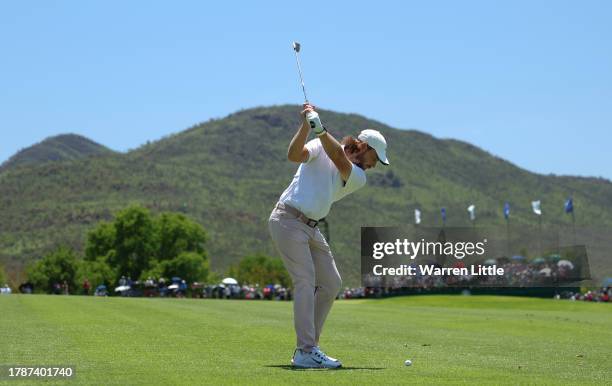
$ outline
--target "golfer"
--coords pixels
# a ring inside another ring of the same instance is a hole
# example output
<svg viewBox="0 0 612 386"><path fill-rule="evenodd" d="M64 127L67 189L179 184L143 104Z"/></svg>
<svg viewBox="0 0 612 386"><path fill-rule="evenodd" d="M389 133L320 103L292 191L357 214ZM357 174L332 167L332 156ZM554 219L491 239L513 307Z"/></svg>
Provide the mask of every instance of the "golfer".
<svg viewBox="0 0 612 386"><path fill-rule="evenodd" d="M319 340L324 323L334 301L341 288L341 279L328 244L317 227L318 221L328 215L332 203L363 187L366 183L365 170L375 167L377 162L389 165L386 155L386 140L377 130L363 130L356 139L350 136L345 137L341 144L324 128L315 128L316 138L306 143L311 127L305 115L316 109L313 105L305 104L302 113L303 123L291 141L288 150L288 159L300 165L291 183L282 194L269 219L270 233L292 279L294 290L294 325L297 337L297 346L291 362L293 366L303 368L336 368L342 366L340 361L325 354L319 347Z"/></svg>

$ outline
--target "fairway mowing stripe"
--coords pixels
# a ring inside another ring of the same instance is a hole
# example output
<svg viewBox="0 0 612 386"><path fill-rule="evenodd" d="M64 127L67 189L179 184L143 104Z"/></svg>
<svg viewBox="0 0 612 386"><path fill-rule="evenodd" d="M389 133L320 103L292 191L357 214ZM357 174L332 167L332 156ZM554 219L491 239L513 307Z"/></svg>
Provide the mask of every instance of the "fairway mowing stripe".
<svg viewBox="0 0 612 386"><path fill-rule="evenodd" d="M30 302L26 295L10 295L15 297L24 296L18 299L16 307L6 313L3 319L2 326L19 325L21 329L9 329L13 331L20 331L20 333L12 334L2 334L7 338L3 339L9 347L0 347L0 351L8 353L7 358L3 362L12 359L14 364L37 364L41 365L55 363L68 365L74 363L73 359L81 355L81 347L73 337L70 330L64 324L60 323L47 308L52 295L45 295L47 302ZM67 314L75 310L72 303L62 303L58 305L60 313ZM43 354L53 359L43 364L34 358ZM24 327L29 332L36 331L36 336L23 332ZM27 315L27 319L17 320L23 315ZM12 347L17 347L21 352L15 351ZM14 339L9 342L9 337ZM38 337L43 339L35 339Z"/></svg>

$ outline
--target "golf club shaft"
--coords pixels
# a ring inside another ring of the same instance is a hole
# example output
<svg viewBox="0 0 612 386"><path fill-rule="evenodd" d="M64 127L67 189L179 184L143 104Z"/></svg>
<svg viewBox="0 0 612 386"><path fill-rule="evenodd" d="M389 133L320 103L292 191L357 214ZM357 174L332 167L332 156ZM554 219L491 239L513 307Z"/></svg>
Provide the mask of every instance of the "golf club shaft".
<svg viewBox="0 0 612 386"><path fill-rule="evenodd" d="M301 68L298 51L296 50L294 50L299 73L301 82L301 84L305 100L305 103L308 103L308 99L306 94L304 82Z"/></svg>
<svg viewBox="0 0 612 386"><path fill-rule="evenodd" d="M306 118L311 128L317 136L323 135L326 131L322 124L320 119L318 113L312 110L306 114ZM296 61L301 82L303 92L306 104L309 104L308 99L306 94L301 65L299 58L300 47L301 47L299 43L294 41L293 43L293 47L296 57Z"/></svg>

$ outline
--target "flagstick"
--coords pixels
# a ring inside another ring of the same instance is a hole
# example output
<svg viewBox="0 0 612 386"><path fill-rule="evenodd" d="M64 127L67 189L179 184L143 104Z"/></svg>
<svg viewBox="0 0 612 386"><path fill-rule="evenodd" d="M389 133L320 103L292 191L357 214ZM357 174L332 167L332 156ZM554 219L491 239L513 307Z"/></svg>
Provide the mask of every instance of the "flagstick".
<svg viewBox="0 0 612 386"><path fill-rule="evenodd" d="M444 231L446 220L446 211L444 211L442 216L442 228Z"/></svg>
<svg viewBox="0 0 612 386"><path fill-rule="evenodd" d="M540 215L538 216L539 222L538 220L539 236L539 240L538 238L539 246L539 253L541 257L542 255L542 215Z"/></svg>
<svg viewBox="0 0 612 386"><path fill-rule="evenodd" d="M576 239L575 222L575 218L574 211L573 208L571 214L572 218L572 222L573 238L573 245L576 245Z"/></svg>
<svg viewBox="0 0 612 386"><path fill-rule="evenodd" d="M507 249L508 257L510 257L510 252L511 254L510 247L510 232L509 221L509 217L506 217L506 229L507 245Z"/></svg>

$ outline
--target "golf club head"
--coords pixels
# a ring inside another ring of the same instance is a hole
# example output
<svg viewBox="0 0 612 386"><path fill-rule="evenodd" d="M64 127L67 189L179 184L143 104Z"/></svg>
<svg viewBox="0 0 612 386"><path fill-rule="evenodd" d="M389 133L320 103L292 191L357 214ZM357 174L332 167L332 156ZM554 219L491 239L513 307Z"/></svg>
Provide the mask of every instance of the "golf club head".
<svg viewBox="0 0 612 386"><path fill-rule="evenodd" d="M300 52L300 50L301 46L299 42L294 41L293 44L293 48L296 52Z"/></svg>

